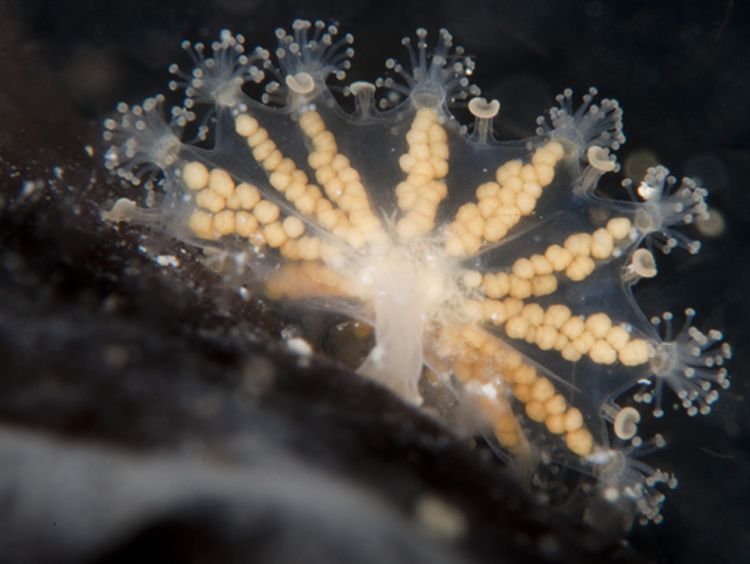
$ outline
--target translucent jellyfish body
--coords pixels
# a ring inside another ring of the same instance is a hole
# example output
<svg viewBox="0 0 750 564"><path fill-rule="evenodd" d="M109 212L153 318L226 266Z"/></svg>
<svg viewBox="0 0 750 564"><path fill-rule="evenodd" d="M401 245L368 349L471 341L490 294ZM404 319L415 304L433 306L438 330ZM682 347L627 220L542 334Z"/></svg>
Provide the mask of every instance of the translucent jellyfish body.
<svg viewBox="0 0 750 564"><path fill-rule="evenodd" d="M615 152L625 140L620 106L591 89L578 104L569 89L538 122L537 136L517 142L496 142L491 128L501 104L483 99L469 79L475 64L443 29L431 48L426 30L418 30L415 43L405 38L409 63L387 59L387 78L349 84L342 91L356 99L353 114L342 109L327 82L345 79L353 52L351 35L340 36L337 27L297 20L290 31L277 30L278 47L246 53L244 38L225 31L211 46L184 44L196 67L190 72L172 66L171 90L184 89L184 103L166 112L162 95L132 107L122 104L105 124L106 165L125 179L149 187L146 205L120 199L106 217L145 221L207 251L237 252L247 262L248 274L269 298L337 312L371 325L375 343L358 370L417 406L423 402L425 386L444 386L478 413L505 453L524 461L548 461L574 467L595 478L597 501L647 521L659 521L664 489L677 484L670 472L653 469L639 458L662 439L644 441L637 432L644 402L659 416L664 383L674 391L690 415L707 412L729 380L722 363L731 355L719 332L694 329L690 309L684 329L672 336L669 313L661 330L642 313L631 294L634 283L658 274L654 245L667 252L677 246L696 253L699 247L678 230L706 213L706 191L687 178L679 182L663 167L651 168L633 192L633 201L607 199L596 191L600 177L620 171ZM453 104L466 103L476 123L462 127L449 111ZM252 100L242 89L246 81L266 82L262 101ZM196 143L182 139L196 122Z"/></svg>

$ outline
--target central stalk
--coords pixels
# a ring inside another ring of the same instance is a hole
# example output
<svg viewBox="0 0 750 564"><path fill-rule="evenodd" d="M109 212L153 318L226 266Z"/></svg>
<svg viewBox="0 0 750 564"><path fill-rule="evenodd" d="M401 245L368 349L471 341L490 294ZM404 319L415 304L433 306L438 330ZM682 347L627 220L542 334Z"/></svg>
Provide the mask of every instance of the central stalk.
<svg viewBox="0 0 750 564"><path fill-rule="evenodd" d="M369 355L360 367L359 372L387 386L400 396L417 405L421 405L422 399L418 387L424 365L424 334L427 325L443 304L447 302L453 286L449 277L439 267L446 264L434 253L421 247L397 245L389 248L386 252L373 256L363 269L360 278L361 282L369 288L374 316L375 337L376 343Z"/></svg>

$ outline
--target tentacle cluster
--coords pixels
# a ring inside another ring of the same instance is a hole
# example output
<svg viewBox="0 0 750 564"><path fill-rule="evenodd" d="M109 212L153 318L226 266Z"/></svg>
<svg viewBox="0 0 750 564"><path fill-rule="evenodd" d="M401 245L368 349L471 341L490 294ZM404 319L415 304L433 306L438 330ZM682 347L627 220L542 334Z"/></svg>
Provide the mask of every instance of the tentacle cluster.
<svg viewBox="0 0 750 564"><path fill-rule="evenodd" d="M105 218L155 223L211 254L243 260L256 288L270 298L299 308L308 305L350 316L372 327L376 343L358 369L415 405L429 400L431 387L457 388L457 400L470 402L502 449L527 466L537 459L577 468L597 478L596 499L647 521L659 521L664 488L676 485L671 475L637 460L649 450L638 434L639 402L654 403L659 416L664 382L690 415L707 412L730 382L724 365L732 353L717 330L704 333L692 326L694 312L688 310L685 328L672 336L670 315L662 316L662 331L651 326L632 295L636 281L657 276L657 262L650 248L655 241L665 251L680 247L696 253L699 247L677 229L706 214L706 191L687 178L679 185L664 167L650 168L630 202L606 199L594 193L600 175L618 170L614 153L623 142L622 112L614 99L595 102L592 88L575 110L569 89L539 123L538 137L513 143L495 143L491 130L500 102L483 100L469 80L475 65L444 29L430 50L425 29L417 30L416 51L407 38L411 70L391 59L385 64L395 77L351 84L344 90L356 97L356 111L350 115L338 106L327 82L331 76L344 80L353 52L351 35L338 36L337 26L296 20L291 33L279 29L275 53L259 49L246 56L243 37L223 31L208 55L203 44L184 44L196 67L188 73L173 67L170 88L185 90L185 103L165 116L161 94L133 107L123 103L105 124L106 166L134 185L158 178L165 198L146 199L147 211L130 200L119 200ZM181 141L184 126L202 113L213 134L200 144ZM451 105L465 99L477 122L470 136L450 113ZM259 81L262 73L272 78L261 103L242 91L247 80ZM383 105L394 110L380 111L373 102L376 86L391 90Z"/></svg>
<svg viewBox="0 0 750 564"><path fill-rule="evenodd" d="M332 76L341 81L345 80L347 70L351 67L351 59L354 55L353 37L350 33L339 37L339 29L335 24L327 25L321 20L313 22L299 19L292 22L292 34L281 28L275 29L278 45L272 54L262 49L258 51L263 59L263 67L275 78L267 83L266 92L263 98L264 103L288 103L290 96L300 96L304 98L324 91L327 80Z"/></svg>
<svg viewBox="0 0 750 564"><path fill-rule="evenodd" d="M605 98L598 103L594 101L599 91L592 86L583 97L581 105L574 109L572 89L568 88L556 97L557 105L549 110L547 116L543 115L537 118L537 134L550 136L559 140L569 147L574 157L590 167L596 173L593 177L586 175L582 178L582 190L591 191L602 173L619 171L620 167L614 154L626 140L623 130L622 111L617 100Z"/></svg>
<svg viewBox="0 0 750 564"><path fill-rule="evenodd" d="M169 72L176 77L168 84L171 91L183 90L185 95L184 107L190 111L196 103L214 105L220 108L232 108L239 102L242 96L242 86L248 81L260 82L264 76L263 72L253 63L261 59L260 55L254 54L250 56L245 54L245 39L241 34L233 35L227 30L221 30L220 39L210 44L211 56L206 56L206 44L198 42L194 44L186 40L181 45L191 59L194 67L190 73L181 70L177 64L170 65Z"/></svg>
<svg viewBox="0 0 750 564"><path fill-rule="evenodd" d="M663 520L661 508L666 498L663 492L677 487L678 483L674 475L651 467L639 459L647 449L639 448L628 448L624 449L602 449L593 454L589 458L598 479L597 487L601 494L601 498L607 505L610 511L613 507L619 509L622 519L631 520L634 516L642 525L651 522L659 523ZM666 444L660 435L653 440L655 446L662 447Z"/></svg>
<svg viewBox="0 0 750 564"><path fill-rule="evenodd" d="M138 185L144 180L150 180L157 173L168 170L177 162L181 146L181 137L185 121L183 114L176 110L169 122L165 118L163 105L165 98L162 94L146 99L143 103L130 106L124 103L117 104L117 116L105 120L103 138L109 145L105 157L105 166L130 183Z"/></svg>
<svg viewBox="0 0 750 564"><path fill-rule="evenodd" d="M674 391L682 406L690 416L710 413L711 407L719 398L719 389L726 390L730 385L729 375L724 365L731 356L731 347L723 341L723 334L716 329L704 333L691 324L697 312L689 307L685 312L685 323L677 335L673 335L672 326L673 315L669 312L651 319L653 326L662 328L650 360L648 378L655 391L641 388L636 397L641 401L654 404L654 415L662 416L662 387L665 383Z"/></svg>
<svg viewBox="0 0 750 564"><path fill-rule="evenodd" d="M415 53L410 37L403 37L402 44L407 48L410 65L410 71L395 59L391 58L386 60L386 68L395 75L376 80L376 86L387 89L390 95L380 100L380 108L387 108L397 103L401 97L407 97L417 106L439 107L445 104L450 105L481 93L479 87L471 83L469 78L473 73L475 66L473 59L465 54L463 47L453 45L453 37L445 28L439 31L438 41L431 53L428 49L427 29L421 28L416 31L417 40Z"/></svg>
<svg viewBox="0 0 750 564"><path fill-rule="evenodd" d="M684 178L679 186L675 177L670 174L668 169L660 165L648 169L646 175L637 188L637 193L644 203L638 209L635 219L635 225L642 237L651 239L659 244L665 254L678 246L686 249L692 254L696 254L700 249L700 242L691 239L681 232L672 228L675 226L692 224L695 219L708 219L708 207L705 200L708 194L707 190L699 186L691 178Z"/></svg>

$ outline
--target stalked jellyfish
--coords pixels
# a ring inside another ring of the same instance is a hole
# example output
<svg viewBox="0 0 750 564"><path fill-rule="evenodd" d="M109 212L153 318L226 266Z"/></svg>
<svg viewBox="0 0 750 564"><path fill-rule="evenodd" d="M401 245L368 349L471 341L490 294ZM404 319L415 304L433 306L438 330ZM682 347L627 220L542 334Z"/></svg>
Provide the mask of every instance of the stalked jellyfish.
<svg viewBox="0 0 750 564"><path fill-rule="evenodd" d="M165 114L162 95L136 106L119 105L115 116L105 122L106 165L128 182L147 185L146 209L132 200L119 200L106 218L140 220L209 252L235 253L246 263L248 280L271 299L340 313L374 327L374 344L358 371L419 406L429 386L448 386L460 402L478 411L505 453L524 463L559 463L593 476L591 507L603 505L644 522L661 520L662 490L677 485L671 473L651 468L639 458L664 439L644 440L638 435L639 404L652 403L660 414L663 382L673 389L689 414L706 413L730 380L723 365L731 352L718 331L704 333L692 326L694 312L688 310L685 327L674 337L669 326L658 332L634 301L632 287L642 278L654 278L658 270L653 245L666 252L678 246L697 253L699 247L678 229L706 215L706 191L687 178L678 183L661 165L648 171L628 201L608 199L596 190L600 177L618 172L617 150L625 141L620 104L589 89L578 106L570 89L538 122L537 136L517 142L496 142L492 127L501 103L480 97L471 80L474 63L443 29L431 48L426 30L417 30L416 49L407 37L408 64L388 58L386 78L346 85L338 91L356 97L352 115L342 110L328 82L345 80L353 53L352 35L340 35L336 26L297 20L289 31L277 30L277 48L246 53L244 37L224 31L211 46L184 44L196 68L188 72L173 66L171 88L184 90L184 103ZM464 104L476 119L472 127L462 126L450 112L454 104ZM266 85L262 102L249 98L242 89L247 80ZM196 142L183 141L182 134L193 125L200 129Z"/></svg>

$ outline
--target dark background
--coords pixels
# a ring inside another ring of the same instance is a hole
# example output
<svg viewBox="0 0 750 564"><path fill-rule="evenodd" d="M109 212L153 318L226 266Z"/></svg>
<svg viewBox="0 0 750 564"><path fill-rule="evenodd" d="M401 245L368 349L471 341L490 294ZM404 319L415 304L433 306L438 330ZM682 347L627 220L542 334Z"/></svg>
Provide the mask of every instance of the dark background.
<svg viewBox="0 0 750 564"><path fill-rule="evenodd" d="M54 165L71 167L70 184L92 191L86 172L98 166L82 157L82 145L99 146L99 124L120 99L132 103L165 90L169 62L188 64L178 45L183 38L212 40L224 26L247 36L249 45L273 46L273 29L299 17L339 21L342 31L354 33L356 55L350 79L373 79L382 72L385 57L404 55L399 38L422 26L433 32L445 26L477 61L476 84L503 104L496 135L507 140L531 135L535 117L551 105L555 94L570 86L579 92L594 84L604 96L616 97L624 108L627 141L620 155L626 172L637 168L640 155L651 154L677 174L697 176L710 191L709 202L726 220L726 230L718 237L705 239L702 252L694 257L680 251L659 259L660 277L638 288L637 297L647 315L696 307L699 327L721 327L736 353L730 368L735 383L710 416L690 419L680 413L670 414L660 424L670 446L648 460L676 471L682 483L666 502L665 524L634 532L634 547L656 562L740 562L750 549L749 420L744 402L747 391L748 316L750 197L747 184L750 167L750 61L748 56L750 16L746 3L734 2L563 1L395 2L298 2L237 0L140 2L48 1L0 3L3 43L0 58L5 83L0 85L0 158L6 172L0 179L7 203L20 189L20 179L52 175ZM127 262L125 245L109 257L103 232L85 228L62 241L53 254L63 257L61 266L38 255L58 224L37 221L40 207L32 207L14 224L6 207L3 243L36 274L34 296L0 310L4 322L35 317L44 325L57 318L50 310L91 311L90 323L97 324L98 305L124 278L114 279L118 259ZM172 327L177 322L152 318L149 310L160 302L148 292L174 292L172 311L184 316L187 333L202 331L211 314L211 300L193 299L193 286L200 286L200 273L196 284L160 279L159 291L125 279L121 293L131 297L125 310L137 344L138 324ZM0 411L2 420L36 429L61 430L54 423L12 399ZM275 333L278 321L252 310L227 308L232 312L215 324L223 329L252 314L248 332ZM5 352L16 357L9 372L28 372L43 362L6 332ZM93 430L89 421L80 435L119 444L118 422L110 421ZM8 264L10 253L5 255L6 297L22 285ZM132 432L132 445L147 441L151 427L144 423L142 433ZM238 354L210 349L207 357ZM62 429L73 436L81 430L74 425ZM74 190L59 195L63 202Z"/></svg>

